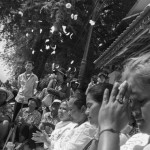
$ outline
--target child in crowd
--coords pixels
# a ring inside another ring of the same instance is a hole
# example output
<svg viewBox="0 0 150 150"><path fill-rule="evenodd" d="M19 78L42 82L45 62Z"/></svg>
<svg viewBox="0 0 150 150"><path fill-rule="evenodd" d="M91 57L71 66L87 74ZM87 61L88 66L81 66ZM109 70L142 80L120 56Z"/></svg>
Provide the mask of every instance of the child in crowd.
<svg viewBox="0 0 150 150"><path fill-rule="evenodd" d="M41 122L39 126L39 129L44 130L46 130L47 134L51 134L51 132L55 129L55 125L59 122L58 114L58 110L61 103L61 101L56 99L56 101L55 99L51 106L49 106L49 110L47 112L45 107L44 106L42 118Z"/></svg>

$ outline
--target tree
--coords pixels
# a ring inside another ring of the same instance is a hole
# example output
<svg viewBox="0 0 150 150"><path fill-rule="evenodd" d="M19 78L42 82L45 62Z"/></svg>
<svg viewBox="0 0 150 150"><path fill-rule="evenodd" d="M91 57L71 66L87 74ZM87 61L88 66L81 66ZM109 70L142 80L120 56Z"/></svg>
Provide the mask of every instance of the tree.
<svg viewBox="0 0 150 150"><path fill-rule="evenodd" d="M20 0L12 1L14 0L2 0L0 3L0 16L1 24L5 25L2 30L3 38L5 38L8 42L5 49L5 55L2 55L9 64L14 67L14 71L16 76L21 72L24 61L28 59L32 59L35 63L35 72L40 78L45 72L45 64L51 64L54 60L68 70L68 66L79 68L83 53L88 29L91 24L89 24L89 20L91 19L91 15L95 6L95 1L82 0L28 0L24 1ZM103 52L112 42L118 35L115 31L118 24L124 17L136 0L125 0L127 1L119 0L111 0L105 4L103 0L94 0L105 6L103 8L96 17L98 22L95 24L91 42L88 60L88 66L92 66L88 68L88 72L93 72L93 67L92 62L97 58L99 54ZM71 60L75 60L74 64L70 64ZM10 54L6 52L11 49ZM52 53L57 53L53 56Z"/></svg>

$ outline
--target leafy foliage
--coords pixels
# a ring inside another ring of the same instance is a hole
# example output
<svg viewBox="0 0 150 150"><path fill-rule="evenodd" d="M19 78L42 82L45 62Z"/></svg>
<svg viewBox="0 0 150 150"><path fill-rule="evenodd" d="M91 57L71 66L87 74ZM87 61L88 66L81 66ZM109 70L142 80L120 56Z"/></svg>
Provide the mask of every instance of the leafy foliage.
<svg viewBox="0 0 150 150"><path fill-rule="evenodd" d="M89 20L91 19L93 10L95 6L95 3L99 2L99 5L104 5L104 7L97 13L96 18L97 23L94 27L94 31L93 31L88 60L89 65L90 67L92 63L98 56L101 53L109 46L116 37L119 34L114 32L118 24L121 20L126 14L129 10L131 6L135 3L135 0L111 0L104 3L103 0L97 0L93 1L85 0L15 0L1 0L0 5L0 19L1 23L4 27L1 32L3 36L8 42L5 49L5 54L1 55L6 62L13 67L16 77L23 69L23 65L24 61L31 59L35 62L35 73L40 77L46 73L47 73L51 70L45 68L45 65L52 66L48 65L55 61L57 63L61 64L61 66L67 69L70 66L79 68L84 49L85 43L87 39L87 33L90 25ZM93 66L88 68L88 72L92 72ZM75 60L74 65L70 64L71 60ZM52 56L52 52L56 52L56 54ZM10 54L7 52L11 50Z"/></svg>

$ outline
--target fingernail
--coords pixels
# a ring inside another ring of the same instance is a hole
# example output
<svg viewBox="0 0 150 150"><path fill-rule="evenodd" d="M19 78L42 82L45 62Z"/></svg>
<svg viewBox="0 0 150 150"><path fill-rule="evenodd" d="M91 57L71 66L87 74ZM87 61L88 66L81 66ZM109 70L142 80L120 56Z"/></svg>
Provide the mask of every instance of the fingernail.
<svg viewBox="0 0 150 150"><path fill-rule="evenodd" d="M119 87L118 89L120 90L122 86L123 87L127 82L126 79Z"/></svg>

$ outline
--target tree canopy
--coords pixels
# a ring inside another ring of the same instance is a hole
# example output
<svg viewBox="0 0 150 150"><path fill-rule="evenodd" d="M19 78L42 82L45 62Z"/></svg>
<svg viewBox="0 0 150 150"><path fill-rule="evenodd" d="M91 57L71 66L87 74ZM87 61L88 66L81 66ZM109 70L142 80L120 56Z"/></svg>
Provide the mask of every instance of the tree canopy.
<svg viewBox="0 0 150 150"><path fill-rule="evenodd" d="M88 58L88 72L92 73L93 67L92 62L107 48L120 33L114 32L120 22L125 16L129 10L136 0L108 0L92 0L94 1L86 0L0 0L0 22L2 27L1 32L2 37L7 40L7 44L5 48L5 53L1 54L4 60L11 66L13 66L13 70L16 77L23 69L23 63L27 60L33 60L35 63L35 73L40 77L51 70L51 64L54 62L59 64L66 69L79 70L80 64L83 54L88 32L89 26L94 25L94 28L90 45L89 53ZM97 11L99 12L96 15L96 21L95 26L91 19L94 8L98 5L103 5L102 9Z"/></svg>

